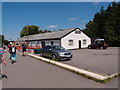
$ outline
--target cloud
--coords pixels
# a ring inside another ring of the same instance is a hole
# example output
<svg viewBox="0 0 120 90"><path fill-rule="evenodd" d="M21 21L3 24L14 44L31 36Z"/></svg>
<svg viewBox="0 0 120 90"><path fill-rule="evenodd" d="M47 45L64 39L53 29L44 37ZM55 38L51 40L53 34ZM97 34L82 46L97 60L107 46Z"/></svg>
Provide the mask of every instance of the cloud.
<svg viewBox="0 0 120 90"><path fill-rule="evenodd" d="M70 21L74 21L80 19L78 18L69 18Z"/></svg>
<svg viewBox="0 0 120 90"><path fill-rule="evenodd" d="M54 28L59 26L57 25L50 25L52 26L48 26L48 28Z"/></svg>
<svg viewBox="0 0 120 90"><path fill-rule="evenodd" d="M94 5L98 5L100 3L98 2L93 2Z"/></svg>
<svg viewBox="0 0 120 90"><path fill-rule="evenodd" d="M85 23L89 21L90 20L80 20L81 23Z"/></svg>

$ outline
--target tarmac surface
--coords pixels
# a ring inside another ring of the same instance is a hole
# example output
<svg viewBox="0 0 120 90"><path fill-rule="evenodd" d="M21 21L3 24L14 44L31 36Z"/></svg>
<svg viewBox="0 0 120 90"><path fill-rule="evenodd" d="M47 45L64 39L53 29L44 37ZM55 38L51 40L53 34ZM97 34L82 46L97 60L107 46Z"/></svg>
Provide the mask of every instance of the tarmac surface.
<svg viewBox="0 0 120 90"><path fill-rule="evenodd" d="M0 80L0 90L2 89L2 80Z"/></svg>
<svg viewBox="0 0 120 90"><path fill-rule="evenodd" d="M110 81L110 82L103 84L96 82L92 80L87 79L81 76L66 70L56 66L43 62L28 56L24 56L24 57L19 54L17 57L17 62L13 64L8 60L9 56L7 52L6 54L7 64L6 66L3 66L3 71L8 77L8 78L2 81L2 88L118 88L118 78L115 78ZM68 63L70 63L70 60L69 62L65 61ZM83 63L83 67L84 65L86 63ZM81 59L82 61L82 58Z"/></svg>
<svg viewBox="0 0 120 90"><path fill-rule="evenodd" d="M118 73L118 55L120 58L120 54L118 52L118 47L108 47L108 48L104 50L96 49L87 49L71 50L72 54L73 52L73 57L71 61L65 61L61 63L63 63L71 65L79 68L83 68L83 69L98 73L102 74L109 75L116 73Z"/></svg>

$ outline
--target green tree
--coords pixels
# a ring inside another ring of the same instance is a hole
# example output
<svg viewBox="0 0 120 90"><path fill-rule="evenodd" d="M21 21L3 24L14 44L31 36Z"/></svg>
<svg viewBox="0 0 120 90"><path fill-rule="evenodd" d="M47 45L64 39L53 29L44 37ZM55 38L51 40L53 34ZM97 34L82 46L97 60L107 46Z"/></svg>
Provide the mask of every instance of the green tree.
<svg viewBox="0 0 120 90"><path fill-rule="evenodd" d="M86 29L82 31L85 33L90 37L93 38L97 37L96 31L95 24L93 21L89 21L87 25L86 24Z"/></svg>
<svg viewBox="0 0 120 90"><path fill-rule="evenodd" d="M0 35L0 44L2 45L3 44L5 39L4 35Z"/></svg>
<svg viewBox="0 0 120 90"><path fill-rule="evenodd" d="M39 27L34 25L29 25L24 27L23 27L22 31L20 33L20 37L26 36L29 35L38 34L39 32Z"/></svg>
<svg viewBox="0 0 120 90"><path fill-rule="evenodd" d="M46 29L44 30L39 30L39 34L51 32L52 31L50 31Z"/></svg>
<svg viewBox="0 0 120 90"><path fill-rule="evenodd" d="M4 45L8 45L9 43L9 41L8 40L4 40Z"/></svg>
<svg viewBox="0 0 120 90"><path fill-rule="evenodd" d="M97 12L94 16L93 21L89 21L87 25L86 23L86 28L83 30L89 37L94 38L104 38L110 46L120 46L120 3L112 2L114 3L109 4L106 10L105 11L103 7L101 7L100 12Z"/></svg>

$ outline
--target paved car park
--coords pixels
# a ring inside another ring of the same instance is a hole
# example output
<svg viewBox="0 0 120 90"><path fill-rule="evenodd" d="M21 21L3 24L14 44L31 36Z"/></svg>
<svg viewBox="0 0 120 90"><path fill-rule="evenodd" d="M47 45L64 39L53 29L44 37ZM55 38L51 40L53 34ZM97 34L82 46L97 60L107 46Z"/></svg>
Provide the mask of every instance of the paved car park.
<svg viewBox="0 0 120 90"><path fill-rule="evenodd" d="M0 90L2 89L2 80L0 80Z"/></svg>
<svg viewBox="0 0 120 90"><path fill-rule="evenodd" d="M3 71L8 77L7 79L3 80L2 85L3 88L118 88L118 79L116 78L112 79L110 82L103 84L96 82L92 80L90 80L76 74L61 68L44 62L37 60L34 58L28 56L24 57L19 54L17 57L17 62L15 64L11 64L7 59L7 64L5 68L3 65ZM9 57L8 53L7 55L6 53L6 59L10 58Z"/></svg>
<svg viewBox="0 0 120 90"><path fill-rule="evenodd" d="M98 73L102 74L109 75L116 73L118 73L118 55L120 55L118 52L118 47L109 47L106 49L101 50L99 49L87 49L71 50L72 54L73 52L73 57L71 61L60 61L63 63L71 65L76 67L83 68L83 69Z"/></svg>

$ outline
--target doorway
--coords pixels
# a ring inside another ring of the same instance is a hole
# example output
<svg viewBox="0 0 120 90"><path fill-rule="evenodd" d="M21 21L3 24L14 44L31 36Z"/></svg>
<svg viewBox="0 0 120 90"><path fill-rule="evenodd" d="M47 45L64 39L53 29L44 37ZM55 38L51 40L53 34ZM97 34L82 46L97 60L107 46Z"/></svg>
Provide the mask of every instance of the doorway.
<svg viewBox="0 0 120 90"><path fill-rule="evenodd" d="M42 48L45 46L45 41L43 41L41 42Z"/></svg>
<svg viewBox="0 0 120 90"><path fill-rule="evenodd" d="M79 49L81 49L81 40L79 40Z"/></svg>
<svg viewBox="0 0 120 90"><path fill-rule="evenodd" d="M55 44L53 43L55 42L51 41L51 45Z"/></svg>

